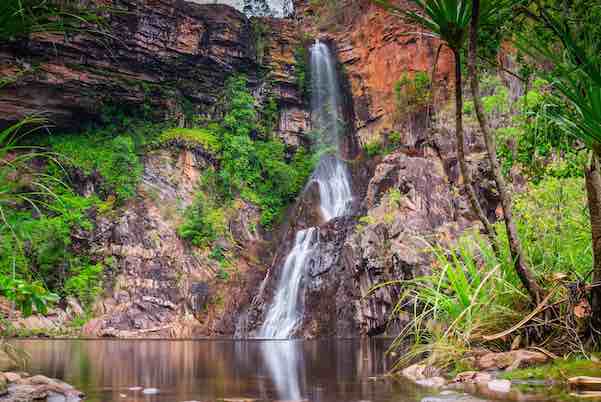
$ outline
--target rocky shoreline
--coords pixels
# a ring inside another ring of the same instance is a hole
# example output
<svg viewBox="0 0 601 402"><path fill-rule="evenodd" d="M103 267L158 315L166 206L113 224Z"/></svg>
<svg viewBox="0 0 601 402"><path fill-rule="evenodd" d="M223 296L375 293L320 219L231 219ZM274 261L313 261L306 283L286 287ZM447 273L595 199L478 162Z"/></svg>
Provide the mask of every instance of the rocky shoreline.
<svg viewBox="0 0 601 402"><path fill-rule="evenodd" d="M560 381L549 376L544 378L531 377L525 380L512 380L504 378L506 373L520 368L540 366L553 360L552 356L539 351L521 349L508 352L477 352L468 358L473 369L453 374L423 363L414 364L401 371L400 377L416 385L439 392L452 400L455 393L463 393L492 400L516 401L535 400L554 400L559 395L568 395L575 398L601 398L601 377L577 376L569 376L567 372L563 374L564 378Z"/></svg>
<svg viewBox="0 0 601 402"><path fill-rule="evenodd" d="M42 375L31 375L25 372L0 372L0 401L25 402L33 401L72 402L83 400L85 394L70 385L57 379L53 379Z"/></svg>

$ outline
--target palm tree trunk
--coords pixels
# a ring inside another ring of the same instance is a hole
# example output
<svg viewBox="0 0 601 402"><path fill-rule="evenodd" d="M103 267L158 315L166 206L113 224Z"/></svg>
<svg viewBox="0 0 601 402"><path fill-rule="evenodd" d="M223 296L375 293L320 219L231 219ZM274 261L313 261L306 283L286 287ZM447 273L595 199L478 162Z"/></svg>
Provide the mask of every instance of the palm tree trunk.
<svg viewBox="0 0 601 402"><path fill-rule="evenodd" d="M467 165L465 154L465 144L463 130L463 121L462 114L463 105L462 86L461 57L459 51L453 49L455 60L455 112L456 128L455 132L457 145L457 156L466 192L473 211L477 216L483 225L485 234L488 236L495 254L499 255L499 250L497 246L496 238L494 229L488 220L482 209L478 200L473 186L470 167Z"/></svg>
<svg viewBox="0 0 601 402"><path fill-rule="evenodd" d="M479 21L480 0L472 0L472 19L470 23L468 69L470 77L471 90L476 113L484 138L491 170L498 190L503 212L511 256L518 276L534 302L538 303L541 299L542 291L529 267L522 248L513 217L511 196L501 170L497 157L495 138L489 127L486 115L484 113L479 91L478 73L476 68L477 46L477 36Z"/></svg>
<svg viewBox="0 0 601 402"><path fill-rule="evenodd" d="M593 318L593 324L595 329L601 332L601 175L599 168L598 154L595 151L589 167L585 170L585 176L592 235L592 245L594 261L593 278L593 282L594 286L591 293L592 294L591 303Z"/></svg>

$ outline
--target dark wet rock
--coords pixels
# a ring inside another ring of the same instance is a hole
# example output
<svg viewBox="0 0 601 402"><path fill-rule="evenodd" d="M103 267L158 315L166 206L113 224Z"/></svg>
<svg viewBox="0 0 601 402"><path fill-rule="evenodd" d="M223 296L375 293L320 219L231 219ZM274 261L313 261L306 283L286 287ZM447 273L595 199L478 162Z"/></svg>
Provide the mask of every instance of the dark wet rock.
<svg viewBox="0 0 601 402"><path fill-rule="evenodd" d="M210 288L208 282L198 282L190 284L190 306L193 312L197 314L201 312L206 306L209 300L210 296Z"/></svg>

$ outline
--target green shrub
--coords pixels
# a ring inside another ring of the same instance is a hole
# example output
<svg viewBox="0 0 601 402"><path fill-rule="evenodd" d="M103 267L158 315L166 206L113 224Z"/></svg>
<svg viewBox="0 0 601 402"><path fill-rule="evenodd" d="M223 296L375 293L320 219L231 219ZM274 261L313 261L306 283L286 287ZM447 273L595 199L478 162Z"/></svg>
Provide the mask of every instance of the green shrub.
<svg viewBox="0 0 601 402"><path fill-rule="evenodd" d="M273 105L267 105L268 111L257 111L254 98L247 87L247 79L241 75L229 79L227 83L227 99L228 111L218 132L218 137L221 143L220 169L217 174L221 196L231 199L238 195L247 200L260 206L262 214L260 223L269 227L281 214L283 210L297 195L310 173L314 160L301 148L289 163L287 159L285 146L279 138L275 138L271 135L269 125L260 120L260 115L273 115ZM253 138L252 133L259 131L262 126L264 135L260 138Z"/></svg>
<svg viewBox="0 0 601 402"><path fill-rule="evenodd" d="M115 194L118 200L122 201L134 196L143 170L141 162L136 152L133 139L128 136L121 135L110 138L102 137L102 132L91 130L81 134L55 135L50 136L49 141L54 151L61 155L65 165L80 169L86 174L99 173L105 181L104 190L106 195Z"/></svg>
<svg viewBox="0 0 601 402"><path fill-rule="evenodd" d="M431 86L430 79L427 73L422 71L417 71L411 76L406 73L395 83L394 88L397 120L401 120L422 109L430 103L431 99Z"/></svg>
<svg viewBox="0 0 601 402"><path fill-rule="evenodd" d="M393 208L397 208L400 207L401 202L402 198L402 194L398 188L390 188L386 193L387 198L389 205L389 207Z"/></svg>
<svg viewBox="0 0 601 402"><path fill-rule="evenodd" d="M78 259L72 262L77 262L78 264L70 268L70 277L65 281L64 288L65 295L73 296L80 300L85 306L91 306L102 290L102 280L103 266L101 263L93 264L89 263L84 260Z"/></svg>
<svg viewBox="0 0 601 402"><path fill-rule="evenodd" d="M519 194L514 197L514 214L523 247L531 265L539 277L543 278L554 272L561 272L566 273L576 279L577 277L584 278L592 268L592 256L590 240L590 222L588 216L587 201L583 180L579 178L560 179L552 177L548 177L530 188L527 192ZM505 232L499 224L498 232L505 243Z"/></svg>
<svg viewBox="0 0 601 402"><path fill-rule="evenodd" d="M166 143L174 141L182 141L190 145L200 145L207 151L216 154L220 151L221 145L217 137L214 132L215 127L210 127L206 128L171 128L164 131L159 135L159 143Z"/></svg>
<svg viewBox="0 0 601 402"><path fill-rule="evenodd" d="M559 127L553 115L558 112L552 104L547 83L542 80L536 80L530 90L512 105L513 110L509 109L507 89L494 80L488 78L495 94L483 98L484 106L487 113L491 115L489 120L503 123L496 130L499 157L504 173L508 174L512 167L516 165L536 183L548 176L561 178L576 177L581 177L586 160L585 152L580 151L576 140ZM466 103L464 111L472 107L474 103Z"/></svg>
<svg viewBox="0 0 601 402"><path fill-rule="evenodd" d="M41 314L45 314L48 306L57 301L58 297L55 293L49 292L44 285L37 281L32 282L20 279L16 279L9 276L0 275L0 293L10 301L15 303L16 307L26 316L31 315L35 311Z"/></svg>
<svg viewBox="0 0 601 402"><path fill-rule="evenodd" d="M179 236L189 241L196 246L201 247L207 246L220 237L225 235L227 228L225 214L223 208L216 207L214 202L203 192L199 191L196 195L195 199L191 206L187 208L184 217L184 222L178 229Z"/></svg>
<svg viewBox="0 0 601 402"><path fill-rule="evenodd" d="M384 150L380 140L376 139L366 143L363 148L365 153L368 157L372 158L376 156L384 154Z"/></svg>

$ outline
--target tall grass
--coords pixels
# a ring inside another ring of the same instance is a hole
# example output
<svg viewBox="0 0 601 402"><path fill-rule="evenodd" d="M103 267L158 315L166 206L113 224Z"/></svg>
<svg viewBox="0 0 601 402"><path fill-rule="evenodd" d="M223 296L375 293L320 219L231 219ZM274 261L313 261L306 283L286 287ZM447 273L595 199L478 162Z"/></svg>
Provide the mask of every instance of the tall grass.
<svg viewBox="0 0 601 402"><path fill-rule="evenodd" d="M397 369L417 357L427 355L431 365L445 367L456 361L482 336L505 328L520 318L516 305L528 305L529 297L520 287L520 283L511 264L500 260L494 253L486 241L477 236L471 236L460 239L456 246L449 250L433 245L430 250L434 258L431 275L416 278L402 283L405 292L397 304L396 311L412 304L414 311L414 319L401 331L391 348L403 347L408 336L413 340L413 347L397 364Z"/></svg>
<svg viewBox="0 0 601 402"><path fill-rule="evenodd" d="M0 275L0 293L14 303L14 305L26 315L30 314L35 310L44 314L48 305L58 299L56 295L48 291L41 281L30 282L17 277L15 272L18 258L23 251L23 245L16 229L9 218L16 209L23 208L28 208L35 210L37 214L42 215L44 207L48 205L49 200L59 200L53 189L57 184L63 186L59 179L31 168L34 161L42 159L56 163L60 165L54 155L38 147L28 147L19 145L19 140L36 130L43 128L47 121L41 117L28 117L0 131L0 235L9 232L13 245L10 249L13 253L13 272L11 276Z"/></svg>

